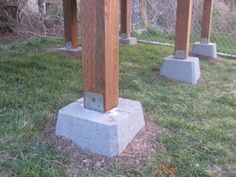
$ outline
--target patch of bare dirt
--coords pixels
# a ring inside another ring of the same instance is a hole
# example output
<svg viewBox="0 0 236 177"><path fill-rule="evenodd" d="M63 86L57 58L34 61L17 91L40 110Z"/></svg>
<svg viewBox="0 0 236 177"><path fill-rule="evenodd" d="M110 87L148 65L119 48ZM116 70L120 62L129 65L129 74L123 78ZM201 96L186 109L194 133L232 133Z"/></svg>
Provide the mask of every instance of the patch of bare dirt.
<svg viewBox="0 0 236 177"><path fill-rule="evenodd" d="M73 51L59 50L65 46L59 45L56 46L52 47L46 50L48 52L49 52L65 56L71 56L69 57L79 58L79 60L82 56L82 52L81 50L75 51Z"/></svg>
<svg viewBox="0 0 236 177"><path fill-rule="evenodd" d="M0 162L0 177L7 177L8 175L8 173L7 173L9 169L6 169L5 166L4 168ZM5 151L1 151L0 149L0 159L9 159L8 155Z"/></svg>
<svg viewBox="0 0 236 177"><path fill-rule="evenodd" d="M199 78L197 83L200 84L209 84L208 80L203 76L202 76Z"/></svg>
<svg viewBox="0 0 236 177"><path fill-rule="evenodd" d="M66 164L62 164L58 162L55 162L55 167L64 168L69 176L83 175L87 173L92 171L94 172L102 170L109 170L112 166L116 165L120 166L123 170L127 172L127 176L141 176L146 161L164 151L165 151L164 145L158 141L158 137L162 134L169 134L169 131L161 127L154 123L150 122L146 122L146 125L135 138L128 146L126 150L120 155L116 157L110 159L99 155L95 155L87 151L82 150L77 146L72 144L71 141L60 138L55 135L55 124L56 124L55 120L46 125L43 134L49 147L52 147L69 156L70 161Z"/></svg>

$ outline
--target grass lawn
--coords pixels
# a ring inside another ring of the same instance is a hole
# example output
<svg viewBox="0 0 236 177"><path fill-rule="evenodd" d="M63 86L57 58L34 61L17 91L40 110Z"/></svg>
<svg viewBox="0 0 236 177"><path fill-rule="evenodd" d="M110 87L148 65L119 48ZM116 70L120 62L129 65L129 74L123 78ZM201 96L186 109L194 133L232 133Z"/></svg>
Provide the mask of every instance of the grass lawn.
<svg viewBox="0 0 236 177"><path fill-rule="evenodd" d="M163 164L167 164L172 167L177 169L173 176L189 177L194 176L219 176L236 177L236 171L236 60L224 60L220 62L201 61L202 73L207 82L196 86L176 82L159 77L156 72L160 67L163 58L172 53L172 48L156 46L141 45L132 47L121 46L120 53L121 64L120 79L120 96L127 98L141 101L143 105L146 119L153 121L173 133L159 136L156 142L164 144L166 150L149 161L143 169L143 175L152 177L157 176L171 176L163 171ZM69 161L68 156L47 145L42 133L45 124L54 118L54 114L61 108L82 96L82 71L80 59L44 52L46 48L63 42L59 40L36 39L30 42L22 44L16 44L0 50L0 176L35 177L59 177L66 176L65 169L55 167L55 161L65 164ZM115 176L127 174L122 169L117 168L106 171L88 172L88 176Z"/></svg>
<svg viewBox="0 0 236 177"><path fill-rule="evenodd" d="M236 48L235 50L236 42L236 35L224 34L217 34L213 33L211 37L211 41L217 44L217 48L218 52L234 55L236 55ZM171 44L174 44L174 40L175 38L174 34L161 32L154 28L147 28L147 31L146 31L141 34L133 33L133 37L134 36L141 40L154 41ZM191 36L191 45L200 40L200 32L198 31L192 31Z"/></svg>

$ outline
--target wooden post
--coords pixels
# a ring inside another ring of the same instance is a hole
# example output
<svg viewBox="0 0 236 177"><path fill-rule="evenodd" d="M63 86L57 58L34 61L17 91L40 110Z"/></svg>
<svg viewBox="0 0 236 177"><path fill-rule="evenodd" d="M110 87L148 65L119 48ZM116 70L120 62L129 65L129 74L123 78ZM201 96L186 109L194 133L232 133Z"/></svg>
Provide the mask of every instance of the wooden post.
<svg viewBox="0 0 236 177"><path fill-rule="evenodd" d="M212 20L213 4L214 1L212 0L204 0L203 12L202 23L201 41L201 43L205 43L205 44L210 42L211 26Z"/></svg>
<svg viewBox="0 0 236 177"><path fill-rule="evenodd" d="M75 0L63 0L64 18L64 28L65 42L66 48L70 49L75 48L73 49L78 48L79 45L78 40L78 29L77 12L77 1Z"/></svg>
<svg viewBox="0 0 236 177"><path fill-rule="evenodd" d="M124 34L128 37L132 36L131 35L131 0L120 0L121 21L121 29L120 33L123 34Z"/></svg>
<svg viewBox="0 0 236 177"><path fill-rule="evenodd" d="M117 106L118 105L119 89L119 40L118 42L119 34L119 0L81 0L81 4L82 34L82 46L83 50L82 54L83 68L83 80L84 98L84 102L85 108L101 112L105 112Z"/></svg>
<svg viewBox="0 0 236 177"><path fill-rule="evenodd" d="M192 12L193 4L193 0L178 0L177 11L176 33L175 40L175 58L185 59L188 58L189 54L189 46L190 40L191 26Z"/></svg>

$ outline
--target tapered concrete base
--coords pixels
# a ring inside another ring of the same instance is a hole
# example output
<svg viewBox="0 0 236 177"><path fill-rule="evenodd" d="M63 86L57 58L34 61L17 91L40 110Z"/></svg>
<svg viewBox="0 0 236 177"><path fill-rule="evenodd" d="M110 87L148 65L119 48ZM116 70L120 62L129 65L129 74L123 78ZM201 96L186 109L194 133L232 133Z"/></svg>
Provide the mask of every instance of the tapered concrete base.
<svg viewBox="0 0 236 177"><path fill-rule="evenodd" d="M59 51L70 52L77 52L81 51L81 47L75 48L71 48L61 47L63 48L58 48Z"/></svg>
<svg viewBox="0 0 236 177"><path fill-rule="evenodd" d="M195 57L190 57L187 59L177 59L172 56L168 56L170 57L165 58L163 64L161 68L161 75L166 77L172 79L179 81L185 82L191 84L197 84L201 74L200 69L199 63L199 59Z"/></svg>
<svg viewBox="0 0 236 177"><path fill-rule="evenodd" d="M197 42L193 45L192 49L192 53L193 55L197 55L211 58L212 59L216 59L217 57L217 48L215 43L208 43L204 44L204 43Z"/></svg>
<svg viewBox="0 0 236 177"><path fill-rule="evenodd" d="M65 138L72 140L72 142L82 148L82 149L92 151L90 152L110 157L112 157L120 154L124 150L125 150L128 144L132 141L135 136L145 125L142 107L139 102L125 99L119 99L119 103L117 107L106 113L102 113L85 109L83 105L83 99L81 99L61 109L58 114L58 118L56 128L56 134Z"/></svg>
<svg viewBox="0 0 236 177"><path fill-rule="evenodd" d="M137 39L133 37L120 37L120 43L122 43L128 45L137 45Z"/></svg>

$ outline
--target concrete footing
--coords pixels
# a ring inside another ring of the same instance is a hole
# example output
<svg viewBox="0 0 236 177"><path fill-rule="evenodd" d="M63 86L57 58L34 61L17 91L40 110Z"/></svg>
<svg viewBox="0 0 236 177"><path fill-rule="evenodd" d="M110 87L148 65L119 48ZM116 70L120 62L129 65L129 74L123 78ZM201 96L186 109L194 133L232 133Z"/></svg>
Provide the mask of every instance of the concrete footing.
<svg viewBox="0 0 236 177"><path fill-rule="evenodd" d="M60 51L69 52L77 52L81 51L81 47L75 48L70 48L62 47L57 49Z"/></svg>
<svg viewBox="0 0 236 177"><path fill-rule="evenodd" d="M195 57L190 57L187 59L177 59L173 57L175 56L170 56L166 58L165 57L163 64L161 68L161 75L174 80L180 81L191 84L197 84L201 74L200 70L199 59Z"/></svg>
<svg viewBox="0 0 236 177"><path fill-rule="evenodd" d="M77 145L84 150L88 150L93 153L99 154L104 156L111 157L118 155L122 152L133 139L136 135L145 125L144 117L142 107L139 102L120 98L118 106L110 111L106 113L102 113L85 109L83 103L83 98L61 109L58 114L58 118L56 128L56 134L65 138L72 140L73 143Z"/></svg>
<svg viewBox="0 0 236 177"><path fill-rule="evenodd" d="M133 37L120 37L120 43L122 43L128 45L137 45L137 39Z"/></svg>
<svg viewBox="0 0 236 177"><path fill-rule="evenodd" d="M212 59L216 59L217 57L217 48L215 43L208 43L204 44L204 43L197 42L193 45L192 49L192 53L193 55L197 55L211 58Z"/></svg>

